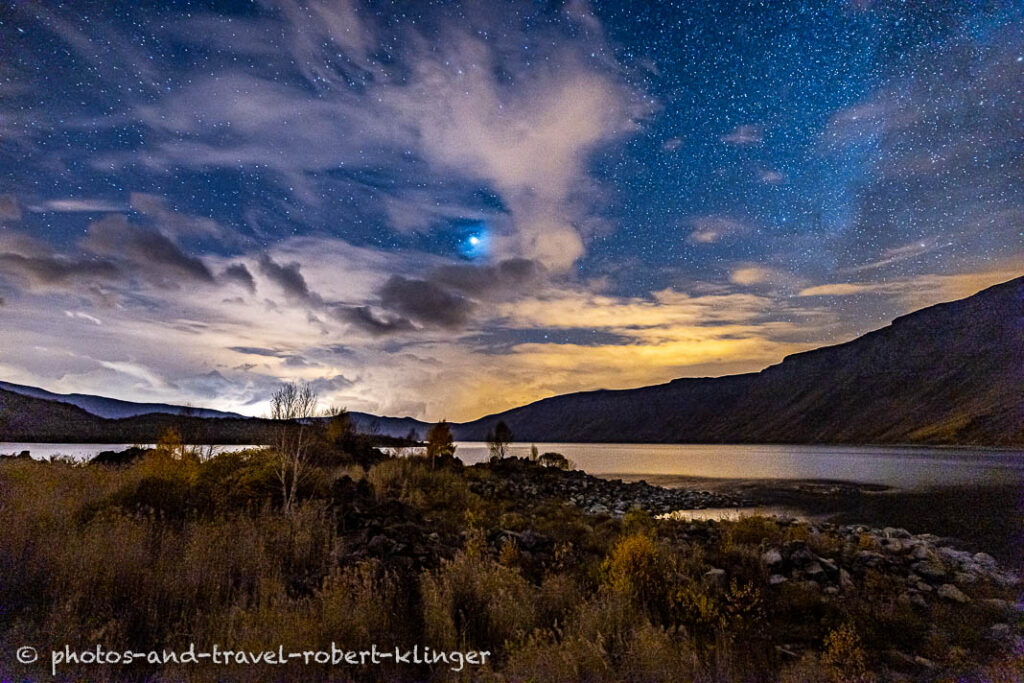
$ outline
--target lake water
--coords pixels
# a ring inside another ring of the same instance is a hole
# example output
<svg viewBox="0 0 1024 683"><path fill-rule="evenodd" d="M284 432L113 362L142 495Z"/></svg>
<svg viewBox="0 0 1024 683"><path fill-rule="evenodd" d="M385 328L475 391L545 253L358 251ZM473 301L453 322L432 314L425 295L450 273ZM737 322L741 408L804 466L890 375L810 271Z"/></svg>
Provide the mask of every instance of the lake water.
<svg viewBox="0 0 1024 683"><path fill-rule="evenodd" d="M871 446L764 445L678 445L537 443L539 452L557 451L573 461L578 468L597 475L671 475L720 478L781 479L826 479L912 488L938 485L1024 483L1024 450ZM85 461L103 450L123 450L127 444L53 444L0 442L0 453L9 454L27 450L36 458L65 455ZM457 456L468 464L486 461L488 454L486 443L465 442L457 444ZM512 455L528 455L530 447L527 443L511 446ZM217 452L246 448L246 446L214 446Z"/></svg>
<svg viewBox="0 0 1024 683"><path fill-rule="evenodd" d="M771 445L686 445L537 443L539 452L555 451L565 455L581 469L593 474L652 475L675 475L718 478L784 479L825 479L911 488L938 485L1024 483L1024 450L867 446ZM466 463L484 462L489 456L486 443L459 443L455 454ZM528 455L530 446L524 444L511 447L514 455Z"/></svg>

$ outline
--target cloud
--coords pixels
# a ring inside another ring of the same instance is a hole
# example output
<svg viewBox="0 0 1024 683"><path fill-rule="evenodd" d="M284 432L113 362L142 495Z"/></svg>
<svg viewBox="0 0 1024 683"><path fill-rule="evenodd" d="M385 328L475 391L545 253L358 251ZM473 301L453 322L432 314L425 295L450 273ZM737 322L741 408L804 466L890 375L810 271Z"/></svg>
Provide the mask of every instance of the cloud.
<svg viewBox="0 0 1024 683"><path fill-rule="evenodd" d="M165 198L152 194L133 192L130 196L130 207L135 211L153 220L162 231L176 237L210 237L218 239L228 239L231 235L215 221L206 217L194 216L172 210L168 206Z"/></svg>
<svg viewBox="0 0 1024 683"><path fill-rule="evenodd" d="M0 253L0 273L26 280L33 286L47 286L68 284L75 281L92 280L117 280L123 272L111 261L92 259L75 259L58 256L26 256L14 253Z"/></svg>
<svg viewBox="0 0 1024 683"><path fill-rule="evenodd" d="M451 292L428 280L410 279L397 275L392 275L380 290L381 303L384 307L421 324L446 328L457 328L466 324L475 305L467 299Z"/></svg>
<svg viewBox="0 0 1024 683"><path fill-rule="evenodd" d="M128 207L125 203L102 199L68 198L47 200L37 204L33 204L28 207L29 212L40 213L52 212L63 213L109 213L126 211Z"/></svg>
<svg viewBox="0 0 1024 683"><path fill-rule="evenodd" d="M288 355L278 349L270 349L259 347L237 346L233 346L228 348L238 353L249 355L255 355L269 357L280 358Z"/></svg>
<svg viewBox="0 0 1024 683"><path fill-rule="evenodd" d="M731 217L719 215L709 215L692 218L690 222L693 228L687 239L690 244L703 245L712 244L744 235L750 232L750 228L746 223Z"/></svg>
<svg viewBox="0 0 1024 683"><path fill-rule="evenodd" d="M241 263L233 263L224 270L222 277L226 280L240 285L246 289L251 293L255 293L256 289L255 281L251 273L245 265Z"/></svg>
<svg viewBox="0 0 1024 683"><path fill-rule="evenodd" d="M751 265L734 268L729 275L730 281L736 284L747 286L761 284L770 283L778 273L773 269L761 266Z"/></svg>
<svg viewBox="0 0 1024 683"><path fill-rule="evenodd" d="M1020 174L1008 171L1024 164L1019 132L1024 103L1006 94L1019 89L1020 67L1019 58L1024 29L1014 23L986 32L965 30L908 58L913 76L891 78L865 98L836 113L821 134L820 150L838 170L829 182L833 205L839 206L836 234L830 250L844 256L838 265L846 272L861 272L902 262L904 271L923 273L935 268L939 259L914 257L949 247L957 250L959 268L983 269L993 253L1024 254L1018 234L1020 217L1024 215L1024 185Z"/></svg>
<svg viewBox="0 0 1024 683"><path fill-rule="evenodd" d="M11 194L0 194L0 220L11 220L15 221L20 219L22 215L20 204L15 196Z"/></svg>
<svg viewBox="0 0 1024 683"><path fill-rule="evenodd" d="M332 394L351 387L354 385L354 381L342 375L338 374L331 377L317 378L308 384L317 395Z"/></svg>
<svg viewBox="0 0 1024 683"><path fill-rule="evenodd" d="M299 263L294 262L283 265L277 263L264 253L259 260L260 273L276 284L289 298L307 303L318 304L323 303L318 295L311 292L301 272Z"/></svg>
<svg viewBox="0 0 1024 683"><path fill-rule="evenodd" d="M65 310L64 312L67 317L77 319L85 320L96 325L102 325L102 321L96 317L82 311L75 311Z"/></svg>
<svg viewBox="0 0 1024 683"><path fill-rule="evenodd" d="M750 146L760 144L763 140L763 130L760 125L750 124L743 124L736 127L729 133L724 135L719 139L724 143L739 146Z"/></svg>
<svg viewBox="0 0 1024 683"><path fill-rule="evenodd" d="M769 169L763 169L758 172L758 177L761 182L765 184L774 185L783 184L786 180L786 176L782 173L778 171Z"/></svg>
<svg viewBox="0 0 1024 683"><path fill-rule="evenodd" d="M637 122L651 110L650 100L629 85L586 4L574 3L563 12L550 11L530 28L531 51L520 48L527 34L514 6L475 6L460 23L438 17L431 30L383 25L350 2L280 3L277 13L248 18L201 16L172 28L176 40L205 45L266 64L264 71L226 66L213 75L197 72L167 95L137 104L131 114L152 133L153 143L141 152L115 153L95 161L101 167L137 164L160 174L181 168L268 168L300 203L310 207L332 202L324 188L337 186L342 175L347 186L378 200L377 208L398 231L421 230L434 218L455 217L465 208L471 216L495 212L475 206L470 194L485 189L498 195L506 222L495 244L498 258L529 257L554 270L567 270L582 254L601 199L586 163L593 152L637 130ZM455 178L463 196L449 196L440 204L422 192L424 172L433 186ZM399 46L386 61L373 48L387 35ZM484 40L481 29L503 24L508 30ZM386 186L368 179L364 171L388 176ZM281 35L287 50L280 52Z"/></svg>
<svg viewBox="0 0 1024 683"><path fill-rule="evenodd" d="M335 319L352 324L373 336L384 336L398 333L415 331L416 327L410 320L398 316L382 317L375 314L369 306L359 306L355 307L339 307L334 310Z"/></svg>
<svg viewBox="0 0 1024 683"><path fill-rule="evenodd" d="M122 215L114 215L93 222L82 244L85 249L95 254L128 261L133 264L144 277L156 277L164 281L182 278L190 281L211 284L215 281L213 274L201 259L187 255L172 241L162 233L132 224Z"/></svg>
<svg viewBox="0 0 1024 683"><path fill-rule="evenodd" d="M843 297L867 295L894 297L908 310L916 310L943 301L964 298L990 286L1021 276L1023 270L1007 263L997 263L992 270L979 272L947 275L939 274L926 274L895 279L885 282L849 282L831 283L803 288L797 294L801 297Z"/></svg>
<svg viewBox="0 0 1024 683"><path fill-rule="evenodd" d="M853 273L874 270L921 257L942 249L952 247L953 243L935 238L930 238L920 241L894 247L884 250L880 257L859 265L846 268L840 272Z"/></svg>
<svg viewBox="0 0 1024 683"><path fill-rule="evenodd" d="M383 95L407 125L418 132L423 153L431 163L442 170L458 172L490 182L509 211L516 234L502 245L504 254L532 258L555 270L566 269L584 253L583 239L578 227L587 209L574 201L573 194L586 180L585 161L596 147L636 129L636 119L644 114L616 75L587 66L573 47L550 57L548 66L527 69L516 63L497 64L497 56L485 43L468 35L453 31L440 55L426 54L417 62L410 86L385 88ZM510 86L494 77L499 66L516 70Z"/></svg>
<svg viewBox="0 0 1024 683"><path fill-rule="evenodd" d="M464 294L480 298L490 298L496 296L500 298L515 297L521 294L526 287L539 281L546 273L542 265L535 261L523 258L511 258L500 261L494 265L477 266L473 265L447 265L439 267L430 274L431 282L449 287Z"/></svg>
<svg viewBox="0 0 1024 683"><path fill-rule="evenodd" d="M684 142L683 138L679 137L671 137L662 142L661 148L665 151L674 151L678 149L682 146Z"/></svg>
<svg viewBox="0 0 1024 683"><path fill-rule="evenodd" d="M887 290L888 286L883 284L855 283L837 283L833 284L822 285L805 288L799 291L798 296L804 297L815 296L847 296Z"/></svg>

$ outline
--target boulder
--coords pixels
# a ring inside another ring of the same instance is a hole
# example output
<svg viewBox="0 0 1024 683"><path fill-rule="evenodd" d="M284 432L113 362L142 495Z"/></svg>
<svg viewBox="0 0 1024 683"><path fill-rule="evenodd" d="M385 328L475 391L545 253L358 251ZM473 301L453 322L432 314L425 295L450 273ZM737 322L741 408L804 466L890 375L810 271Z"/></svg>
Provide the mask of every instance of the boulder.
<svg viewBox="0 0 1024 683"><path fill-rule="evenodd" d="M937 590L937 595L942 598L951 601L963 604L969 602L970 598L961 591L955 586L951 584L942 584Z"/></svg>
<svg viewBox="0 0 1024 683"><path fill-rule="evenodd" d="M912 568L915 573L928 580L935 581L941 580L945 578L947 574L945 567L939 562L934 560L923 560L913 564Z"/></svg>

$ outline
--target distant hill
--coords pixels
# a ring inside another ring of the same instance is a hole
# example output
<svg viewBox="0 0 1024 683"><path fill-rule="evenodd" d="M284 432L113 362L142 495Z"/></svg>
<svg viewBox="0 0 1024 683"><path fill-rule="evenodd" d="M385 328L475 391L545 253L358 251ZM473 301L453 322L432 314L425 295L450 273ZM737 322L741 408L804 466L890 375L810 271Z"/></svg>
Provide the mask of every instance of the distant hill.
<svg viewBox="0 0 1024 683"><path fill-rule="evenodd" d="M557 396L457 426L454 433L461 440L480 440L497 420L505 420L519 441L586 442L783 443L886 443L1024 445L1024 278L1018 278L957 301L936 305L896 319L892 324L843 344L793 355L760 372L715 378L678 379L666 384L630 390L585 392Z"/></svg>
<svg viewBox="0 0 1024 683"><path fill-rule="evenodd" d="M140 403L84 394L60 394L34 387L0 381L0 441L122 443L153 443L165 429L172 426L184 432L197 443L249 444L269 423L265 420L217 410L156 403ZM410 418L382 417L360 412L350 412L354 426L360 432L387 437L404 437L415 431L419 437L425 437L429 424Z"/></svg>
<svg viewBox="0 0 1024 683"><path fill-rule="evenodd" d="M793 355L760 372L714 378L686 378L655 386L626 390L604 390L561 395L452 427L457 440L481 440L498 420L506 421L520 442L769 443L901 443L1000 446L1024 446L1024 278L1018 278L957 301L937 305L897 318L892 324L843 344ZM196 443L253 443L268 422L200 408L189 417L182 406L135 403L85 395L66 395L0 382L0 441L152 442L169 424L188 429ZM352 412L357 430L401 438L414 431L423 439L430 425L416 419L382 417Z"/></svg>
<svg viewBox="0 0 1024 683"><path fill-rule="evenodd" d="M27 396L70 404L83 409L96 416L116 419L156 413L175 415L188 415L205 418L244 417L239 414L208 409L157 403L139 403L86 394L61 394L34 387L21 385L0 381L0 388L9 391Z"/></svg>

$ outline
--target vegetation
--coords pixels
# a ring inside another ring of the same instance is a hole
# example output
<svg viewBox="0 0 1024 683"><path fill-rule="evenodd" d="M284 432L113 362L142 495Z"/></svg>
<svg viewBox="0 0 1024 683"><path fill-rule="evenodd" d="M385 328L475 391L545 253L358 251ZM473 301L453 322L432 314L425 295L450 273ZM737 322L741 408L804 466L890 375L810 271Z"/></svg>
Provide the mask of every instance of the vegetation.
<svg viewBox="0 0 1024 683"><path fill-rule="evenodd" d="M270 419L275 420L270 445L275 461L275 469L281 488L282 505L285 514L290 514L295 504L299 487L308 473L307 468L311 448L316 437L311 420L316 416L318 408L318 396L309 385L286 384L273 394L271 401ZM331 433L327 438L334 438L339 429L336 418L332 418L327 426Z"/></svg>
<svg viewBox="0 0 1024 683"><path fill-rule="evenodd" d="M514 438L513 432L504 421L499 421L493 428L488 431L486 438L491 459L496 460L504 459L509 454L509 447Z"/></svg>
<svg viewBox="0 0 1024 683"><path fill-rule="evenodd" d="M0 468L0 662L8 673L19 645L30 642L42 651L65 644L144 650L218 644L225 648L324 648L334 641L348 648L420 643L438 649L488 649L494 658L462 675L479 680L876 681L895 671L916 677L922 670L915 657L929 661L930 675L947 679L1014 680L1023 661L983 635L993 599L1013 599L1005 589L979 583L967 605L904 606L885 573L868 573L856 592L833 600L799 582L771 586L763 548L776 543L806 544L818 553L832 552L845 541L760 517L720 523L656 520L637 510L620 519L587 516L572 504L474 493L504 471L497 463L464 468L455 459L382 458L349 433L326 429L311 440L294 496L280 486L278 457L273 450L247 450L206 459L183 456L174 448L158 448L124 465L83 465L4 458ZM310 665L218 669L209 665L138 665L105 671L94 666L64 666L65 677L89 680L382 680L449 680L456 675L443 665L394 665L341 669ZM556 473L524 460L521 464L539 478ZM10 671L16 678L46 673L27 667Z"/></svg>
<svg viewBox="0 0 1024 683"><path fill-rule="evenodd" d="M445 460L453 458L455 453L456 448L451 430L446 420L442 420L429 430L427 437L426 452L431 464L432 469L436 466L438 459Z"/></svg>

